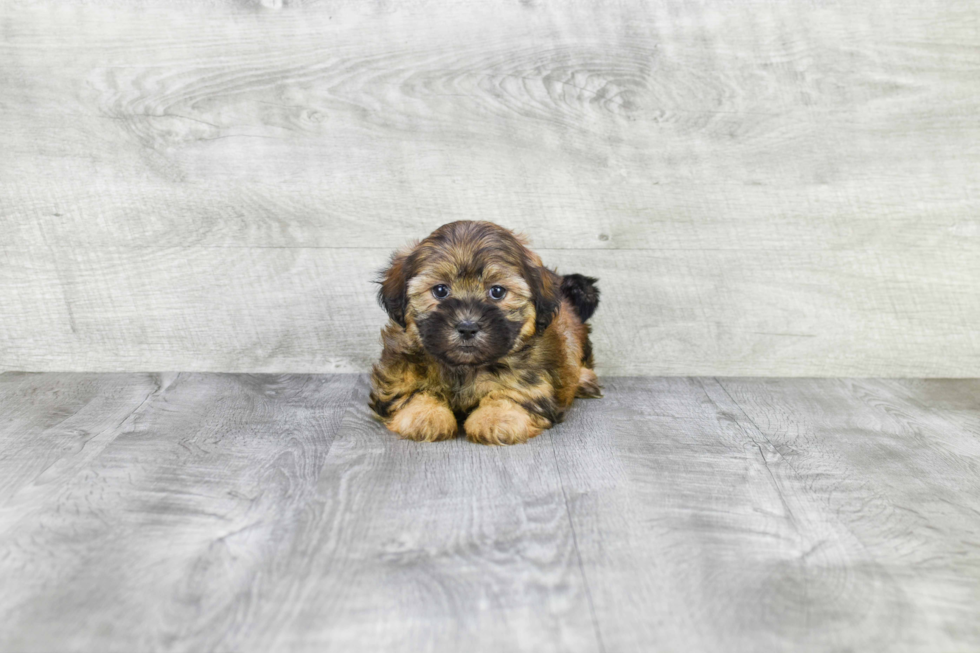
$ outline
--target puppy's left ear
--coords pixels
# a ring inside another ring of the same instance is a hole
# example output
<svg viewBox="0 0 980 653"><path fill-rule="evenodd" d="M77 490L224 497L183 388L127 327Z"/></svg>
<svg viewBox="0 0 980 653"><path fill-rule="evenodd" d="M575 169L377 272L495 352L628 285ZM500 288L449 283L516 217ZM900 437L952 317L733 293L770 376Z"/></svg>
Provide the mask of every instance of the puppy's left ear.
<svg viewBox="0 0 980 653"><path fill-rule="evenodd" d="M557 274L541 265L537 265L530 268L527 278L532 294L536 314L535 327L538 334L542 333L550 324L559 310L561 299L561 293L560 289L561 279Z"/></svg>
<svg viewBox="0 0 980 653"><path fill-rule="evenodd" d="M401 251L393 255L389 267L381 274L379 291L377 296L379 304L383 307L391 319L404 328L406 327L405 313L407 308L407 285L411 276L412 260L411 251Z"/></svg>

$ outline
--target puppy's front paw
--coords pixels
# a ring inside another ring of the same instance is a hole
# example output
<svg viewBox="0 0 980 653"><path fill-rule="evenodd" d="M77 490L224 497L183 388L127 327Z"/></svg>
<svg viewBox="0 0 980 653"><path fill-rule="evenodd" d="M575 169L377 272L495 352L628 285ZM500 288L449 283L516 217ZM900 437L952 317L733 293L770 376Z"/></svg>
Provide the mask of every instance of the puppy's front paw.
<svg viewBox="0 0 980 653"><path fill-rule="evenodd" d="M417 394L388 420L386 424L389 429L404 438L417 441L432 442L450 439L457 434L457 421L455 416L448 406L433 396L426 394Z"/></svg>
<svg viewBox="0 0 980 653"><path fill-rule="evenodd" d="M475 443L495 445L505 445L523 443L541 433L543 429L535 423L535 419L521 407L508 400L496 400L483 403L469 415L464 424L466 438Z"/></svg>

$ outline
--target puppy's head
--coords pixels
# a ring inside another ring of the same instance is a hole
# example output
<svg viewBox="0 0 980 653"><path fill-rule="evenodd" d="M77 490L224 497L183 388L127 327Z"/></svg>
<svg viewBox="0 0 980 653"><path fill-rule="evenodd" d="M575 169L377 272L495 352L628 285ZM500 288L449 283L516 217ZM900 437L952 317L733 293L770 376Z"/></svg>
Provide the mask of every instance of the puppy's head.
<svg viewBox="0 0 980 653"><path fill-rule="evenodd" d="M378 299L393 320L419 341L429 354L449 365L480 365L499 359L522 342L547 328L560 306L560 287L557 275L543 267L540 258L528 249L523 241L509 230L488 222L461 221L444 225L413 247L395 254L389 268L383 273Z"/></svg>

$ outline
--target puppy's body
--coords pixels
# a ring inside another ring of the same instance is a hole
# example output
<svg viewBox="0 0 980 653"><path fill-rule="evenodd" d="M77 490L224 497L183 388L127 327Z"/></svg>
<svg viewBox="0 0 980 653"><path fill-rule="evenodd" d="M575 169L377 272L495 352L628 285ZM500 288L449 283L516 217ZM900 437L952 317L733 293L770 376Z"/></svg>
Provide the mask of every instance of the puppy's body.
<svg viewBox="0 0 980 653"><path fill-rule="evenodd" d="M379 299L392 319L382 332L383 352L372 373L371 409L393 431L409 439L433 441L455 437L461 421L468 439L487 444L521 443L561 420L575 397L596 397L600 392L593 365L587 320L599 301L594 279L577 275L560 276L542 266L540 258L510 231L487 222L458 222L445 225L413 248L396 254L383 278Z"/></svg>

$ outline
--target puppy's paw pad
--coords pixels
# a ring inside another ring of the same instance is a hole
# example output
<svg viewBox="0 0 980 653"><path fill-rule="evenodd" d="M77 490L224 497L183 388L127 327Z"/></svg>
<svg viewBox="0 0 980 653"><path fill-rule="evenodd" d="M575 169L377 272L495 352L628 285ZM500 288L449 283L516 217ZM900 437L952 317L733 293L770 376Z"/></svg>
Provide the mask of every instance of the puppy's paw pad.
<svg viewBox="0 0 980 653"><path fill-rule="evenodd" d="M417 441L434 442L454 438L457 432L457 419L449 407L431 395L419 394L414 397L387 422L387 427L403 438Z"/></svg>
<svg viewBox="0 0 980 653"><path fill-rule="evenodd" d="M533 417L526 411L509 401L500 401L478 407L466 420L464 426L467 439L475 443L493 445L506 445L523 443L541 433L542 429L536 425Z"/></svg>

